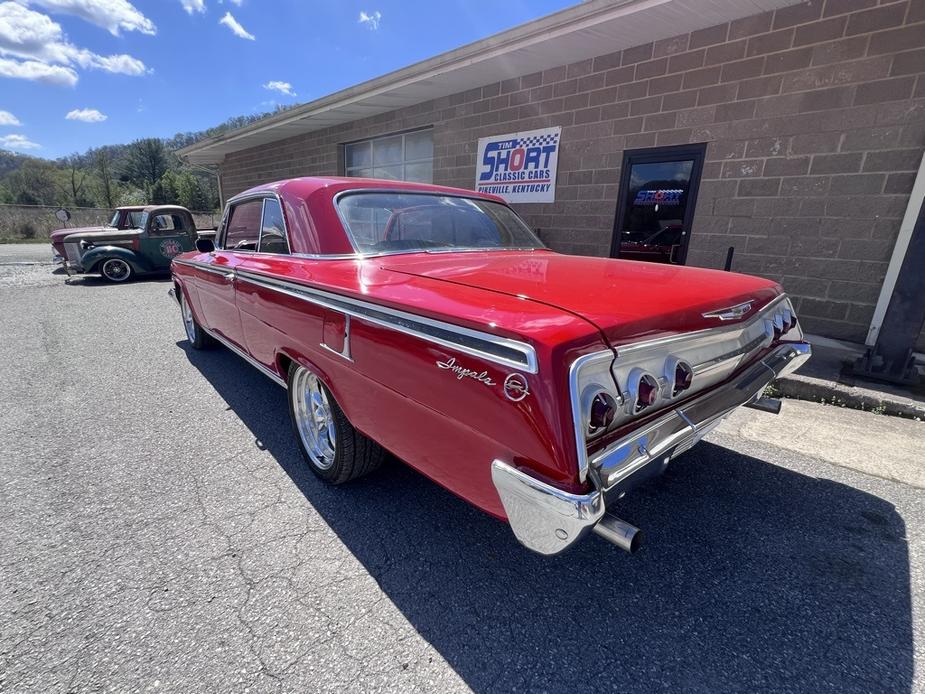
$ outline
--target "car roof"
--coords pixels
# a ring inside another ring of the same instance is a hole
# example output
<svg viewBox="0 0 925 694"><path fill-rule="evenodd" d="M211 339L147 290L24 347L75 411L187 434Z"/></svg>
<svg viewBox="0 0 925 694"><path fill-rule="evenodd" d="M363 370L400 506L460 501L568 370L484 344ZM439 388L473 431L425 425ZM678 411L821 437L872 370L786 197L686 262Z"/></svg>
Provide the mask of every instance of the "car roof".
<svg viewBox="0 0 925 694"><path fill-rule="evenodd" d="M140 209L147 213L151 213L155 211L162 212L176 212L187 213L188 211L185 207L174 205L149 205L138 209Z"/></svg>
<svg viewBox="0 0 925 694"><path fill-rule="evenodd" d="M503 199L497 196L477 192L472 190L431 184L381 179L332 176L324 177L305 177L286 179L264 184L246 190L232 197L229 201L264 193L284 194L296 197L307 198L324 190L331 198L338 193L349 190L387 189L391 191L405 191L470 197L504 203Z"/></svg>

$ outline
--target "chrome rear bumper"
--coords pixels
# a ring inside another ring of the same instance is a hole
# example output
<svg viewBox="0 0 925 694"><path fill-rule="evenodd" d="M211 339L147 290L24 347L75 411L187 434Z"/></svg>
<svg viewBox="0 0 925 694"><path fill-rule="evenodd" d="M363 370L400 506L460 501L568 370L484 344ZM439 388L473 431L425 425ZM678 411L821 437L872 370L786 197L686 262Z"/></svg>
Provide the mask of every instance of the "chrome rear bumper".
<svg viewBox="0 0 925 694"><path fill-rule="evenodd" d="M492 477L515 536L527 547L543 554L555 554L565 549L589 532L604 516L607 502L648 478L661 473L672 458L689 449L733 410L761 397L766 386L777 377L790 373L811 357L811 345L798 342L781 345L729 382L663 415L653 422L614 443L591 459L590 477L596 490L584 495L571 494L539 480L503 461L495 460L492 465Z"/></svg>

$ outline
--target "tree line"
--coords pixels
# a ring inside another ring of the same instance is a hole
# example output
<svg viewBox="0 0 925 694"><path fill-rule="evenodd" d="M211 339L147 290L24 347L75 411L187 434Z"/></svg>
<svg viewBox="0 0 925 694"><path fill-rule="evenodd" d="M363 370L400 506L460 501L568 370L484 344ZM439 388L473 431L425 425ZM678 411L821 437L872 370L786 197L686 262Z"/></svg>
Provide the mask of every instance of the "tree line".
<svg viewBox="0 0 925 694"><path fill-rule="evenodd" d="M196 211L213 211L220 206L218 186L215 174L182 163L174 152L201 139L249 124L268 114L233 117L220 125L204 131L177 134L172 139L144 138L128 144L102 146L53 160L18 154L0 150L0 203L12 204L112 208L124 205L155 204L179 204Z"/></svg>

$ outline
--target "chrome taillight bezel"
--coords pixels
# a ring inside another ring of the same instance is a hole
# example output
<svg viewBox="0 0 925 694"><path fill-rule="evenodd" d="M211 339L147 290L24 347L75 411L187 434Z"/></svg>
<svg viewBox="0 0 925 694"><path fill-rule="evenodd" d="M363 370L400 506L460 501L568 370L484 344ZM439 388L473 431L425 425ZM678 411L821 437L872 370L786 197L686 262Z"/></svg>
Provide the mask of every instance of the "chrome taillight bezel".
<svg viewBox="0 0 925 694"><path fill-rule="evenodd" d="M580 482L586 481L590 464L589 447L607 432L624 426L635 418L640 417L702 392L722 382L776 340L799 340L803 338L792 305L786 295L780 295L745 319L691 332L618 346L614 351L609 348L580 356L569 367L569 382L575 438L578 449L578 469ZM585 395L589 388L606 391L620 404L619 412L610 427L589 432L587 415L590 399ZM658 398L652 405L637 409L638 379L634 372L650 374L659 384ZM674 374L678 363L683 363L691 369L692 379L690 388L676 392ZM778 313L781 337L775 338L775 317Z"/></svg>
<svg viewBox="0 0 925 694"><path fill-rule="evenodd" d="M602 435L611 428L620 410L620 400L610 391L605 388L592 386L588 388L582 398L583 405L582 410L582 416L585 423L585 430L586 438L590 440ZM612 410L608 420L605 415L605 421L599 424L594 422L595 414L595 407L599 402Z"/></svg>
<svg viewBox="0 0 925 694"><path fill-rule="evenodd" d="M665 363L664 375L665 385L665 394L668 399L676 399L681 396L692 387L694 378L694 367L688 362L675 356L670 356ZM679 387L677 374L679 369L685 370L689 375L688 384Z"/></svg>

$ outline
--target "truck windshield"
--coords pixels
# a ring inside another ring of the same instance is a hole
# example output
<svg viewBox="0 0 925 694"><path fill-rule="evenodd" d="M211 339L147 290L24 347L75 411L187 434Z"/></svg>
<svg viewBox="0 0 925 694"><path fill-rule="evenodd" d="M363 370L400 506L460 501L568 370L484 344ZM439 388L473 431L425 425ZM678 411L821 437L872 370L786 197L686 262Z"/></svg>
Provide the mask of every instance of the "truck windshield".
<svg viewBox="0 0 925 694"><path fill-rule="evenodd" d="M119 222L120 216L120 211L116 210L113 215L107 226L112 227L117 227Z"/></svg>
<svg viewBox="0 0 925 694"><path fill-rule="evenodd" d="M361 253L368 254L501 249L544 249L544 245L518 216L507 205L485 200L445 195L418 193L394 193L358 192L342 195L337 202L342 217L356 249Z"/></svg>

